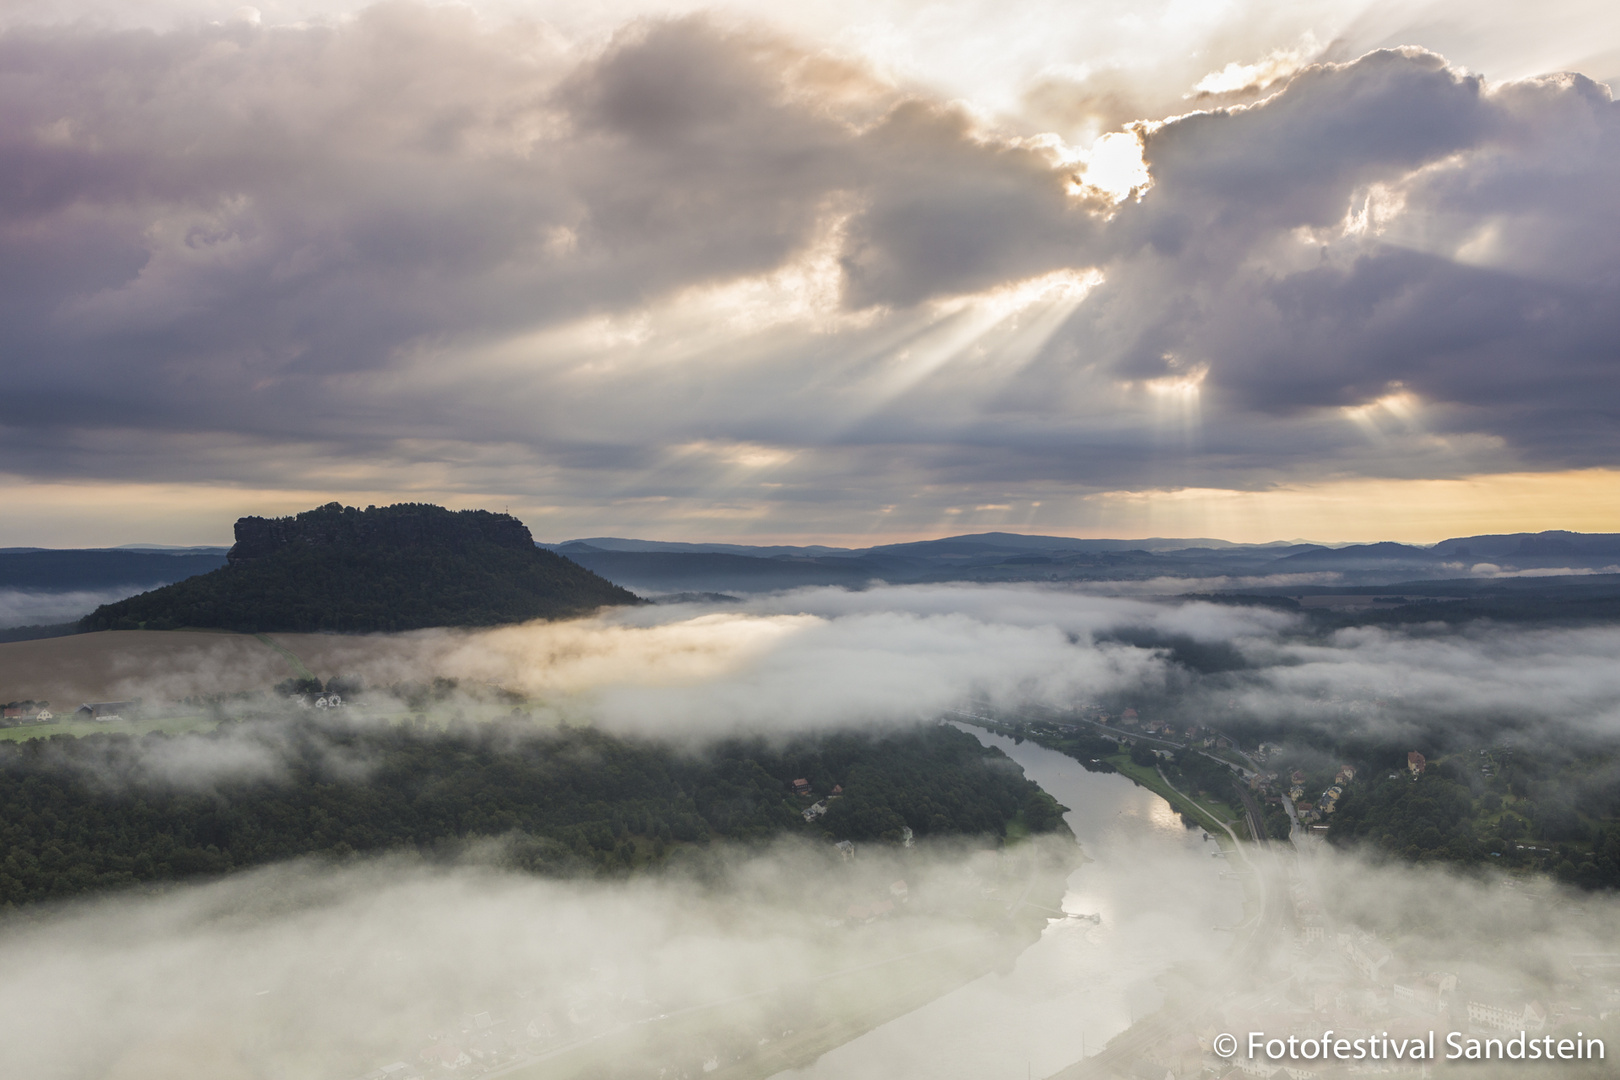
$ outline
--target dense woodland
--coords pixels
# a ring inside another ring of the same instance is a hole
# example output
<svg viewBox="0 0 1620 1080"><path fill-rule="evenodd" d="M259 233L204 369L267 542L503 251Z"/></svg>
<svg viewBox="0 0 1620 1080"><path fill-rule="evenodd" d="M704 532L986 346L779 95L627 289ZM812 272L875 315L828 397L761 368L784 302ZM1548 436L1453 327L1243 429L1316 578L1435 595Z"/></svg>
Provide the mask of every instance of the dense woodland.
<svg viewBox="0 0 1620 1080"><path fill-rule="evenodd" d="M1595 749L1581 755L1500 747L1456 753L1431 763L1416 777L1400 766L1381 767L1350 786L1331 822L1329 837L1336 843L1366 845L1411 860L1539 868L1588 888L1620 888L1620 755Z"/></svg>
<svg viewBox="0 0 1620 1080"><path fill-rule="evenodd" d="M476 511L452 512L436 506L411 504L361 510L333 504L286 519L241 518L228 566L99 608L80 622L80 630L219 628L248 632L395 631L438 626L482 626L580 615L604 606L637 603L639 598L563 557L535 547L526 527L507 515Z"/></svg>
<svg viewBox="0 0 1620 1080"><path fill-rule="evenodd" d="M210 875L292 857L408 849L430 856L455 853L468 838L504 837L507 857L523 868L549 874L614 874L662 862L678 851L718 839L754 841L793 831L832 840L897 841L908 826L916 836L962 834L1001 838L1011 830L1063 830L1062 809L1002 754L953 727L931 726L885 734L831 733L773 747L762 742L728 742L700 755L586 729L539 729L525 720L428 730L416 725L350 725L324 718L228 723L209 734L62 736L0 745L0 905L9 906L152 882ZM801 812L842 786L824 815L808 823ZM809 780L810 794L792 792L797 779Z"/></svg>

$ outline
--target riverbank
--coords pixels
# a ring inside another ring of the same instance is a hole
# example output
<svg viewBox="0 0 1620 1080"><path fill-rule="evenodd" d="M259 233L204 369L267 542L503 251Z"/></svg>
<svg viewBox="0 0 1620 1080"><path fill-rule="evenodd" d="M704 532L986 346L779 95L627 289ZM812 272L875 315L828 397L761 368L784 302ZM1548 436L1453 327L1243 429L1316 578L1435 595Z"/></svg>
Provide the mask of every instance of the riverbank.
<svg viewBox="0 0 1620 1080"><path fill-rule="evenodd" d="M1215 800L1198 801L1174 787L1156 767L1139 765L1123 750L1094 759L1085 756L1059 739L983 718L961 716L955 722L986 730L1005 737L1026 740L1066 755L1088 767L1096 760L1164 799L1179 813L1195 822L1224 848L1234 847L1233 832L1241 839L1252 840L1244 815L1230 804Z"/></svg>
<svg viewBox="0 0 1620 1080"><path fill-rule="evenodd" d="M1051 919L1038 941L1018 955L1010 969L989 974L828 1052L811 1067L779 1076L776 1080L983 1080L987 1077L1044 1077L1098 1053L1113 1040L1182 996L1183 971L1201 977L1228 967L1234 927L1243 921L1243 884L1203 829L1188 829L1164 798L1124 776L1085 768L1072 755L961 723L983 743L1001 749L1049 794L1069 809L1065 816L1088 861L1069 877L1061 907L1068 917Z"/></svg>

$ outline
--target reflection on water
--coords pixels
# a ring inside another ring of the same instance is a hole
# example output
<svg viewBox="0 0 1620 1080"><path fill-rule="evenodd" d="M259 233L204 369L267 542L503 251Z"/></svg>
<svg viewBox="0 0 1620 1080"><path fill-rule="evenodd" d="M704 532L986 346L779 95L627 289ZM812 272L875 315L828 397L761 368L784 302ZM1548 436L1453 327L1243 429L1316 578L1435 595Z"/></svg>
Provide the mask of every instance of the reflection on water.
<svg viewBox="0 0 1620 1080"><path fill-rule="evenodd" d="M1241 921L1241 886L1221 877L1227 860L1210 856L1220 849L1199 830L1188 830L1165 801L1121 775L1088 773L1071 758L1027 742L1022 743L965 727L985 744L999 746L1048 792L1071 809L1066 818L1091 861L1071 875L1062 909L1072 915L1098 915L1101 921L1053 918L1039 941L1022 954L1010 974L990 974L829 1053L808 1069L781 1074L779 1080L921 1080L1023 1080L1047 1075L1099 1048L1136 1018L1158 1007L1161 995L1154 979L1174 963L1215 959L1231 944L1231 934L1214 929Z"/></svg>

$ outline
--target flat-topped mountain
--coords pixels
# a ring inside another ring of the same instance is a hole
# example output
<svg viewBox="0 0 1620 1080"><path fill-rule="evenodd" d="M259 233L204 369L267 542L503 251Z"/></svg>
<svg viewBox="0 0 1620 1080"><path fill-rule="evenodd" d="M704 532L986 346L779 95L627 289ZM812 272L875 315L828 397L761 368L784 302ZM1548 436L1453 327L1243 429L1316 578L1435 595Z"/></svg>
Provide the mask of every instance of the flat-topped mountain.
<svg viewBox="0 0 1620 1080"><path fill-rule="evenodd" d="M287 518L239 518L225 567L96 609L79 624L82 630L206 627L252 632L393 631L439 626L479 626L581 615L604 606L639 603L633 594L560 555L536 547L526 526L512 516L484 511L453 511L427 504L405 504L361 510L334 503Z"/></svg>

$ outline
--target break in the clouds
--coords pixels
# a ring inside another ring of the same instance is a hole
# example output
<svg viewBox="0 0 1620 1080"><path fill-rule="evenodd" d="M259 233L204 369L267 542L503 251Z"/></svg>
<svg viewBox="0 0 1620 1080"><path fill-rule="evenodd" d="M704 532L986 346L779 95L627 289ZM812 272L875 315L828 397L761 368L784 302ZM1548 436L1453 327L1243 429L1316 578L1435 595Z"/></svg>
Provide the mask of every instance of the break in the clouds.
<svg viewBox="0 0 1620 1080"><path fill-rule="evenodd" d="M971 507L1013 525L1045 503L1119 489L1243 489L1344 477L1413 478L1620 466L1614 411L1620 344L1620 117L1607 86L1580 74L1471 73L1413 38L1365 53L1279 23L1271 39L1203 30L1200 68L1132 81L1125 63L1046 65L1016 104L949 97L867 48L775 26L760 12L623 18L589 29L461 7L389 2L324 19L237 18L132 28L25 8L0 31L0 340L8 406L0 430L7 471L23 479L428 493L456 502L509 498L544 532L566 531L608 501L632 524L695 518L730 531L863 530L884 511L929 526Z"/></svg>

